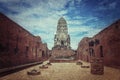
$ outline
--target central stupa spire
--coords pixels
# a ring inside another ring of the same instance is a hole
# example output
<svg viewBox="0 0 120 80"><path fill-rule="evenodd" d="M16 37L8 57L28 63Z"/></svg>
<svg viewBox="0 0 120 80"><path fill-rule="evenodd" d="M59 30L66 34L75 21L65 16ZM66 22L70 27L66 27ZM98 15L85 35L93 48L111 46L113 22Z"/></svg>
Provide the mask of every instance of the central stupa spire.
<svg viewBox="0 0 120 80"><path fill-rule="evenodd" d="M58 20L58 21L56 35L55 33L54 42L54 48L59 48L57 47L61 48L65 48L69 49L70 47L70 37L68 33L67 23L65 19L62 17Z"/></svg>

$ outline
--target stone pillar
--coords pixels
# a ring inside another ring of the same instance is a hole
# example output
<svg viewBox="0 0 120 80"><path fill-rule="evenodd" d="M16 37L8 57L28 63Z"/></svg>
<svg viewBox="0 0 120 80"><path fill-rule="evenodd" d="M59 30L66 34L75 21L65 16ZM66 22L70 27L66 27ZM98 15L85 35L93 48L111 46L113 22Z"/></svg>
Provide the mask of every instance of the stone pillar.
<svg viewBox="0 0 120 80"><path fill-rule="evenodd" d="M92 57L90 63L91 61L91 72L92 74L96 74L100 75L104 74L104 67L103 62L103 58Z"/></svg>
<svg viewBox="0 0 120 80"><path fill-rule="evenodd" d="M103 51L102 46L99 45L98 40L96 45L96 40L94 41L90 41L89 44L89 49L90 57L91 69L91 73L94 74L100 75L104 74L104 70L103 57ZM99 56L98 57L97 53L95 53L97 49L98 50L101 52L99 52Z"/></svg>

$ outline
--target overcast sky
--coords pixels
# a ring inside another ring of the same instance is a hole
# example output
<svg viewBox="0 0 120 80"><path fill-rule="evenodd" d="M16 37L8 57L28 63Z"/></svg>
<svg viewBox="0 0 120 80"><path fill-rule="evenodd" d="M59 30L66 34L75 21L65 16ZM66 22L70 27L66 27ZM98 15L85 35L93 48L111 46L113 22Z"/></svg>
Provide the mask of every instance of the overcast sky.
<svg viewBox="0 0 120 80"><path fill-rule="evenodd" d="M56 31L58 19L63 16L66 20L68 24L68 30L71 37L71 46L73 49L77 49L78 44L83 37L91 37L115 21L119 19L120 19L120 0L0 0L0 12L4 13L6 15L14 21L33 34L37 36L41 36L43 42L47 43L50 50L54 45L54 35Z"/></svg>

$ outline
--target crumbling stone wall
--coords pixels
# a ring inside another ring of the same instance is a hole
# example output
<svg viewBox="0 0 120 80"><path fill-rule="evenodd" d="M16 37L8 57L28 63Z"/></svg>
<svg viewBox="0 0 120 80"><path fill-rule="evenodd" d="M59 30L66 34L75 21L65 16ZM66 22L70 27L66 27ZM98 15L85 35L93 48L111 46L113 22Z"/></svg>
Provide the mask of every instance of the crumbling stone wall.
<svg viewBox="0 0 120 80"><path fill-rule="evenodd" d="M42 56L42 51L47 51L45 47L45 49L43 48L44 44L42 42L40 37L39 36L35 36L30 33L19 25L14 22L10 19L4 15L0 13L0 68L11 67L11 66L15 66L28 63L41 61L43 57Z"/></svg>
<svg viewBox="0 0 120 80"><path fill-rule="evenodd" d="M91 38L90 41L92 41L96 42L97 39L99 43L100 44L95 45L97 44L93 44L96 46L93 46L94 52L96 57L100 57L102 56L104 60L104 64L108 66L117 67L119 67L120 65L120 20L117 21L100 32ZM89 55L85 55L83 54L87 53L85 51L87 48L88 50L89 44L88 46L89 42L89 40L86 44L85 41L86 43L86 39L84 39L78 44L80 44L84 45L82 46L79 45L77 51L78 54L80 59L85 60L83 61L87 61L88 60L84 57L86 57ZM101 48L102 50L102 55L101 52ZM83 56L80 55L84 55Z"/></svg>

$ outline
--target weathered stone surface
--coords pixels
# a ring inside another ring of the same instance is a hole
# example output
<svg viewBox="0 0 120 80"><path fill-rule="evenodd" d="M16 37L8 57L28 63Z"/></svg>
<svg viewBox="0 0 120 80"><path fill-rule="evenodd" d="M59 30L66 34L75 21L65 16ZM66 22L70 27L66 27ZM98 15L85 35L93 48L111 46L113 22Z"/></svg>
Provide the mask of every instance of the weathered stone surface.
<svg viewBox="0 0 120 80"><path fill-rule="evenodd" d="M120 67L120 59L119 61L120 57L120 45L119 47L120 43L120 20L117 21L100 32L91 38L90 41L93 41L94 43L93 47L91 48L93 48L94 56L99 57L103 57L104 59L104 64L108 66L116 67ZM86 41L86 39L84 39L79 43L82 44L82 45L83 46L79 45L77 50L78 56L79 58L85 61L90 61L90 58L85 58L88 56L90 56L88 48L89 47L88 43L89 45L89 41ZM88 52L86 51L84 50L88 50ZM89 54L87 55L84 54Z"/></svg>
<svg viewBox="0 0 120 80"><path fill-rule="evenodd" d="M71 49L70 44L70 37L68 33L67 23L65 19L62 17L58 20L57 30L54 38L54 48L53 46L51 53L52 51L51 58L52 59L58 58L56 59L61 58L61 59L64 58L69 58L75 54L73 50Z"/></svg>
<svg viewBox="0 0 120 80"><path fill-rule="evenodd" d="M28 75L40 75L41 73L41 72L35 69L32 70L27 72Z"/></svg>
<svg viewBox="0 0 120 80"><path fill-rule="evenodd" d="M57 30L54 38L54 45L53 49L56 48L61 48L59 49L64 48L70 49L70 37L68 33L67 23L65 19L62 17L58 20Z"/></svg>
<svg viewBox="0 0 120 80"><path fill-rule="evenodd" d="M89 46L88 42L92 39L90 38L87 37L83 38L80 42L78 46L77 53L77 59L79 59L89 62L90 60L89 50Z"/></svg>
<svg viewBox="0 0 120 80"><path fill-rule="evenodd" d="M47 69L49 67L47 65L43 65L38 68L42 69Z"/></svg>
<svg viewBox="0 0 120 80"><path fill-rule="evenodd" d="M92 74L103 75L104 73L104 69L103 58L100 58L92 57L90 62L91 64L91 72Z"/></svg>
<svg viewBox="0 0 120 80"><path fill-rule="evenodd" d="M19 25L14 22L10 19L4 15L0 13L0 68L2 68L14 66L28 63L40 61L43 59L43 55L45 59L47 52L48 48L47 50L47 45L42 43L41 38L39 36L35 36L33 35L29 32L23 28Z"/></svg>
<svg viewBox="0 0 120 80"><path fill-rule="evenodd" d="M74 51L68 49L66 50L59 50L55 49L53 50L52 51L52 58L68 58L74 55Z"/></svg>

